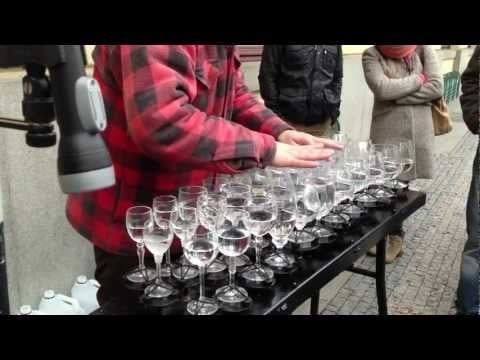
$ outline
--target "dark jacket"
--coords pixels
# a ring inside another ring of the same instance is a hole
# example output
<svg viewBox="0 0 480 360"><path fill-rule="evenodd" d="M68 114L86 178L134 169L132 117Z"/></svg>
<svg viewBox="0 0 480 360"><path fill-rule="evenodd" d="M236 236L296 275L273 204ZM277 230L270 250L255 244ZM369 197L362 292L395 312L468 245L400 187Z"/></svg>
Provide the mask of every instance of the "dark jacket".
<svg viewBox="0 0 480 360"><path fill-rule="evenodd" d="M267 106L288 121L307 125L324 122L329 118L336 121L340 112L341 93L343 73L343 64L342 49L340 45L264 45L259 77L260 88L261 94Z"/></svg>
<svg viewBox="0 0 480 360"><path fill-rule="evenodd" d="M462 94L460 99L464 120L470 131L475 134L479 134L479 124L480 120L479 113L479 85L480 77L479 73L480 53L480 46L477 44L473 55L468 64L466 69L462 75L461 79L462 81Z"/></svg>

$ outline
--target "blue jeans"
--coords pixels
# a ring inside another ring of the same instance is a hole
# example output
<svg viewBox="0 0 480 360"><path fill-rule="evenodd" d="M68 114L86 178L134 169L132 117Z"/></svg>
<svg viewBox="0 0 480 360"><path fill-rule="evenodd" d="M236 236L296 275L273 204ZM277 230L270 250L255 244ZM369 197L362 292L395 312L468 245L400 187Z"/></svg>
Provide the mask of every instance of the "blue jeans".
<svg viewBox="0 0 480 360"><path fill-rule="evenodd" d="M468 238L463 251L460 278L457 293L457 306L458 312L462 314L475 315L479 315L479 302L480 290L479 292L480 277L479 273L480 269L480 204L479 193L480 189L479 178L479 171L480 167L479 158L480 144L474 162L472 181L467 206L467 228Z"/></svg>

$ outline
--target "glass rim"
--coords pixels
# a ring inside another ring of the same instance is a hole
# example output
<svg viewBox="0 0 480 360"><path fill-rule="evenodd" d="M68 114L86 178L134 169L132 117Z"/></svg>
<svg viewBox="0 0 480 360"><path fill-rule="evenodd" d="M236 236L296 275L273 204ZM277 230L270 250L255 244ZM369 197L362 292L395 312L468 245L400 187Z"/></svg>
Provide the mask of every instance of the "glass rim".
<svg viewBox="0 0 480 360"><path fill-rule="evenodd" d="M173 195L159 195L155 197L154 196L153 203L161 201L162 202L176 202L177 200L177 198Z"/></svg>
<svg viewBox="0 0 480 360"><path fill-rule="evenodd" d="M214 198L212 199L218 198L226 200L227 198L227 197L224 193L220 192L207 192L209 193L202 194L199 196L197 202L203 199L205 199Z"/></svg>
<svg viewBox="0 0 480 360"><path fill-rule="evenodd" d="M148 206L143 206L133 206L128 208L127 210L127 214L141 215L144 214L150 213L152 212L152 208Z"/></svg>
<svg viewBox="0 0 480 360"><path fill-rule="evenodd" d="M223 186L223 188L243 188L247 191L245 192L250 192L252 186L250 185L238 183L228 183Z"/></svg>
<svg viewBox="0 0 480 360"><path fill-rule="evenodd" d="M208 193L208 191L207 187L199 185L194 185L196 186L183 186L178 188L178 192L179 196L181 194L192 195L194 196L203 194Z"/></svg>
<svg viewBox="0 0 480 360"><path fill-rule="evenodd" d="M194 185L190 186L183 186L179 187L179 191L185 191L186 189L193 190L205 190L205 187L201 185Z"/></svg>

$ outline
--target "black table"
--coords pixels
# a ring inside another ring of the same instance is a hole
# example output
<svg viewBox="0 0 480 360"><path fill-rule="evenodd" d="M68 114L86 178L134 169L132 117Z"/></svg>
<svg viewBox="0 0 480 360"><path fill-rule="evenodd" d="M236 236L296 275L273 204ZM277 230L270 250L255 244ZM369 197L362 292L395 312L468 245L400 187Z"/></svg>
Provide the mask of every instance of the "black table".
<svg viewBox="0 0 480 360"><path fill-rule="evenodd" d="M426 197L424 193L409 190L404 193L404 197L397 200L392 208L376 209L369 210L368 219L339 237L335 243L321 247L313 253L303 255L299 260L299 269L291 275L278 276L276 283L270 290L248 290L253 302L249 310L238 314L249 315L290 314L310 297L311 301L311 314L318 314L319 290L343 271L348 271L376 278L376 285L378 306L380 315L387 315L387 303L385 281L385 254L386 246L385 235L394 229L396 224L404 220L425 204ZM95 314L136 314L146 312L142 308L134 304L122 303L122 299L118 299L95 312ZM377 246L376 267L375 273L352 265L373 246ZM169 314L186 314L184 303L165 312Z"/></svg>

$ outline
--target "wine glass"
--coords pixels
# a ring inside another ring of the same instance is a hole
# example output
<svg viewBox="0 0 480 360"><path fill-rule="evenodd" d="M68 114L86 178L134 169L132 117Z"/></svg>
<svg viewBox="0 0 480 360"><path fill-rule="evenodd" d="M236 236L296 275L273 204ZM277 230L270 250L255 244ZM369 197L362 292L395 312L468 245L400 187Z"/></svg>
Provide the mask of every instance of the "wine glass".
<svg viewBox="0 0 480 360"><path fill-rule="evenodd" d="M196 205L198 200L194 200L187 200L179 202L177 215L172 220L172 226L175 234L180 240L183 250L185 245L185 244L194 234L198 226L198 221ZM184 255L179 259L179 263L174 267L172 273L175 278L183 280L189 280L195 278L198 274L196 267L192 267Z"/></svg>
<svg viewBox="0 0 480 360"><path fill-rule="evenodd" d="M343 151L335 151L334 155L332 157L334 163L338 166L342 166L344 162L345 152L347 149L349 142L349 140L346 134L342 133L334 133L332 136L332 140L334 140L344 146Z"/></svg>
<svg viewBox="0 0 480 360"><path fill-rule="evenodd" d="M332 140L333 140L339 143L344 146L346 146L349 140L346 134L342 133L343 132L340 132L332 134Z"/></svg>
<svg viewBox="0 0 480 360"><path fill-rule="evenodd" d="M192 200L195 201L202 195L208 193L208 191L206 187L202 186L183 186L185 187L180 187L178 193L178 201L179 203Z"/></svg>
<svg viewBox="0 0 480 360"><path fill-rule="evenodd" d="M396 179L394 188L399 186L402 187L402 184L399 184L398 178L401 177L410 178L410 172L414 169L415 161L415 148L412 141L408 139L404 138L392 138L389 142L393 144L398 146L399 152L400 161L402 166L399 174L394 178Z"/></svg>
<svg viewBox="0 0 480 360"><path fill-rule="evenodd" d="M382 151L378 151L378 147L373 147L369 155L369 165L368 180L368 185L383 185L384 179L384 163Z"/></svg>
<svg viewBox="0 0 480 360"><path fill-rule="evenodd" d="M306 225L315 219L317 213L309 208L312 206L318 209L320 200L317 190L311 185L306 186L307 172L303 169L298 171L297 183L295 187L296 205L297 209L295 225L296 232L293 232L289 238L290 241L294 243L311 241L315 239L311 234L303 231ZM305 203L311 204L308 207Z"/></svg>
<svg viewBox="0 0 480 360"><path fill-rule="evenodd" d="M345 165L352 176L352 180L354 188L354 193L358 192L362 190L367 186L368 180L369 165L368 162L368 153L366 158L358 158L350 159Z"/></svg>
<svg viewBox="0 0 480 360"><path fill-rule="evenodd" d="M279 168L271 167L267 168L267 172L269 180L269 190L275 199L279 200L282 196L287 200L291 194L295 194L295 184L292 177L291 172L285 169Z"/></svg>
<svg viewBox="0 0 480 360"><path fill-rule="evenodd" d="M321 238L328 238L335 234L333 232L321 224L321 219L331 211L335 205L335 190L336 168L334 162L322 162L315 170L313 174L313 184L317 191L319 196L319 199L322 204L317 212L315 230L315 236Z"/></svg>
<svg viewBox="0 0 480 360"><path fill-rule="evenodd" d="M292 196L294 197L295 207L296 205L296 185L303 177L306 170L304 169L292 169L269 167L266 171L268 179L268 191L265 195L272 196L276 202L283 200L290 200ZM264 237L262 247L263 248L267 247L269 243Z"/></svg>
<svg viewBox="0 0 480 360"><path fill-rule="evenodd" d="M354 191L358 192L364 189L367 185L368 174L369 166L369 157L371 150L371 145L372 145L370 141L351 141L345 155L345 161L344 165L348 168L352 175L354 186Z"/></svg>
<svg viewBox="0 0 480 360"><path fill-rule="evenodd" d="M250 173L247 171L239 174L235 174L231 179L231 183L236 184L242 184L251 187L252 183L252 181Z"/></svg>
<svg viewBox="0 0 480 360"><path fill-rule="evenodd" d="M288 242L289 237L295 226L297 214L297 207L296 194L284 187L284 191L277 190L274 194L274 199L277 209L277 216L273 226L270 232L276 251L265 258L265 263L274 268L291 268L295 263L295 257L282 250Z"/></svg>
<svg viewBox="0 0 480 360"><path fill-rule="evenodd" d="M307 208L315 213L315 219L320 219L323 215L326 209L326 200L327 186L325 182L321 179L315 176L310 176L305 179L304 202Z"/></svg>
<svg viewBox="0 0 480 360"><path fill-rule="evenodd" d="M219 301L230 304L240 303L248 299L248 292L243 288L235 285L236 259L247 251L250 244L251 235L247 229L245 224L248 214L246 210L234 207L227 207L224 213L217 223L218 249L227 259L229 274L229 284L216 290L215 296Z"/></svg>
<svg viewBox="0 0 480 360"><path fill-rule="evenodd" d="M267 196L271 192L270 175L266 169L256 168L251 171L251 181L252 179L251 191L254 196Z"/></svg>
<svg viewBox="0 0 480 360"><path fill-rule="evenodd" d="M230 208L245 209L252 196L251 186L245 184L229 183L222 187L222 192L226 197L227 207ZM236 264L238 267L242 267L252 263L251 262L247 255L242 254L236 258ZM230 215L230 212L226 213Z"/></svg>
<svg viewBox="0 0 480 360"><path fill-rule="evenodd" d="M342 202L352 200L355 192L354 188L354 184L353 175L349 168L345 165L343 168L337 171L337 174L335 186L335 204L338 205Z"/></svg>
<svg viewBox="0 0 480 360"><path fill-rule="evenodd" d="M139 259L139 266L133 270L128 272L126 276L127 280L133 283L140 284L145 284L154 278L155 274L154 270L145 267L144 263L145 247L143 239L143 234L147 221L152 220L152 209L147 206L136 206L128 208L126 215L126 225L127 231L132 240L136 242L138 261Z"/></svg>
<svg viewBox="0 0 480 360"><path fill-rule="evenodd" d="M349 140L348 145L345 149L345 153L351 156L356 157L363 157L367 155L370 151L372 146L372 144L371 140L364 140L366 141L360 140L357 141L353 140Z"/></svg>
<svg viewBox="0 0 480 360"><path fill-rule="evenodd" d="M378 181L381 183L375 193L375 197L386 198L394 197L394 193L386 185L390 182L400 173L401 169L401 162L400 160L398 146L391 144L374 144L372 147L372 151L377 152L381 154L381 160L383 163L383 179Z"/></svg>
<svg viewBox="0 0 480 360"><path fill-rule="evenodd" d="M285 172L286 171L289 173L292 180L294 187L297 184L298 180L299 173L299 169L293 168L285 168Z"/></svg>
<svg viewBox="0 0 480 360"><path fill-rule="evenodd" d="M227 204L225 195L221 193L208 193L200 196L197 201L197 208L199 221L202 226L214 233L216 232L216 226L219 218L224 214ZM207 268L207 273L217 273L225 270L227 266L224 262L216 258Z"/></svg>
<svg viewBox="0 0 480 360"><path fill-rule="evenodd" d="M208 192L215 193L221 192L224 185L230 183L232 180L232 176L225 174L216 174L216 175L206 178L203 182L203 187L207 189Z"/></svg>
<svg viewBox="0 0 480 360"><path fill-rule="evenodd" d="M204 186L185 186L178 189L178 203L183 205L183 216L181 216L185 222L190 222L190 224L182 224L185 226L191 228L183 234L188 237L193 235L194 231L198 225L198 219L196 210L198 197L209 192ZM181 266L177 269L182 274L186 273L185 279L196 276L197 272L195 268L190 266L190 264L183 255L180 259ZM192 274L188 275L189 271ZM182 240L185 241L186 237Z"/></svg>
<svg viewBox="0 0 480 360"><path fill-rule="evenodd" d="M200 292L199 299L190 301L187 305L187 311L193 315L212 315L218 310L218 306L215 301L215 300L205 297L205 277L206 267L213 262L217 255L218 249L218 244L216 234L207 228L200 226L197 229L194 235L185 242L184 249L184 254L188 260L199 268L200 280Z"/></svg>
<svg viewBox="0 0 480 360"><path fill-rule="evenodd" d="M395 144L382 144L381 149L384 161L385 179L385 184L389 187L391 186L394 179L401 173L402 169L402 165L400 157L399 146Z"/></svg>
<svg viewBox="0 0 480 360"><path fill-rule="evenodd" d="M317 214L315 210L320 207L320 199L317 190L311 185L298 185L301 189L302 193L297 192L297 213L295 227L300 233L304 229L306 225L315 219Z"/></svg>
<svg viewBox="0 0 480 360"><path fill-rule="evenodd" d="M255 282L270 282L273 280L274 274L271 269L261 264L261 254L262 250L263 236L270 232L276 219L277 213L277 209L272 196L253 196L246 208L248 215L246 221L247 228L254 236L254 242L256 258L255 264L243 271L241 275L244 279Z"/></svg>
<svg viewBox="0 0 480 360"><path fill-rule="evenodd" d="M171 222L173 217L177 214L177 200L175 196L169 195L162 195L154 198L152 207L154 219L157 224L160 220L165 219ZM162 276L166 277L170 277L171 273L171 267L170 246L166 253L166 266L162 268Z"/></svg>
<svg viewBox="0 0 480 360"><path fill-rule="evenodd" d="M251 186L243 184L230 183L226 184L222 187L222 192L226 197L226 202L228 207L233 207L237 208L244 209L248 203L251 196Z"/></svg>
<svg viewBox="0 0 480 360"><path fill-rule="evenodd" d="M145 245L150 252L154 257L156 268L156 277L154 283L145 288L145 296L148 298L162 298L167 297L173 293L173 288L162 281L162 275L161 266L165 252L168 250L171 245L173 238L173 231L171 225L170 220L160 218L153 220L154 219L148 220L144 229L143 234Z"/></svg>

